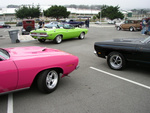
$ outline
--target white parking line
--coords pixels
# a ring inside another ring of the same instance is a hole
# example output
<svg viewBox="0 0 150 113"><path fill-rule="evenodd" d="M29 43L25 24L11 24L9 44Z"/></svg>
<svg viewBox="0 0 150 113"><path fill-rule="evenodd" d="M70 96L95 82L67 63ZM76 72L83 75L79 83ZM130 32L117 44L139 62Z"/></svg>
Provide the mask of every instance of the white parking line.
<svg viewBox="0 0 150 113"><path fill-rule="evenodd" d="M116 75L102 70L92 67L89 67L92 69L98 71L102 73L104 73L108 75L112 76L119 79L126 81L139 86L143 87L147 89L150 89L150 87L140 83L127 79Z"/></svg>
<svg viewBox="0 0 150 113"><path fill-rule="evenodd" d="M8 96L8 100L7 113L13 113L13 94L11 92Z"/></svg>

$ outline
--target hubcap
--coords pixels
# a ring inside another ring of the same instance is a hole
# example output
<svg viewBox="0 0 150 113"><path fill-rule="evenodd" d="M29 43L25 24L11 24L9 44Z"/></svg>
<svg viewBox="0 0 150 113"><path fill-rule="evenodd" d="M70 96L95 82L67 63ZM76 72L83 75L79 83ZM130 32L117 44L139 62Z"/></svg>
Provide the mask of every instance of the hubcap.
<svg viewBox="0 0 150 113"><path fill-rule="evenodd" d="M80 33L82 34L80 36L82 40L84 37L84 33Z"/></svg>
<svg viewBox="0 0 150 113"><path fill-rule="evenodd" d="M130 28L130 31L133 31L133 28Z"/></svg>
<svg viewBox="0 0 150 113"><path fill-rule="evenodd" d="M117 55L113 55L110 59L110 63L113 68L118 69L122 67L122 61L121 57Z"/></svg>
<svg viewBox="0 0 150 113"><path fill-rule="evenodd" d="M57 36L57 40L56 38L57 42L57 43L61 43L62 39L62 37L61 36Z"/></svg>
<svg viewBox="0 0 150 113"><path fill-rule="evenodd" d="M53 71L50 71L47 75L46 80L46 84L49 89L51 89L55 88L58 82L58 76L57 72Z"/></svg>

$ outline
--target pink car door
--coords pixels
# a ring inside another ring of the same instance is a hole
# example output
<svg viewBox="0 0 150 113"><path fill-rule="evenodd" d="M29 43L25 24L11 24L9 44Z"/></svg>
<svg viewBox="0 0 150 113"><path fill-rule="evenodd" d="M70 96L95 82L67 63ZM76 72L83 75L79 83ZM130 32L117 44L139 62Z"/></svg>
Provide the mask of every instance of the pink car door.
<svg viewBox="0 0 150 113"><path fill-rule="evenodd" d="M16 66L13 61L9 59L4 59L1 55L0 57L0 93L5 92L12 91L10 90L15 90L17 86L18 76L18 74Z"/></svg>

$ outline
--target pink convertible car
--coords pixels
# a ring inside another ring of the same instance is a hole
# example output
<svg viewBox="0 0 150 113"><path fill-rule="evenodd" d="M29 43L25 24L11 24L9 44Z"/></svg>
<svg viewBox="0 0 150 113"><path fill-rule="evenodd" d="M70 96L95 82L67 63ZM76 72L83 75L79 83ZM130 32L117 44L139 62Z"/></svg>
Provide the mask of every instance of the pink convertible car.
<svg viewBox="0 0 150 113"><path fill-rule="evenodd" d="M32 85L33 81L36 81L38 89L42 92L45 93L50 93L54 91L56 89L59 82L59 78L66 76L73 71L78 67L78 57L77 57L73 55L59 50L43 47L16 47L14 48L3 48L5 49L0 48L0 94L8 92L7 93L15 90L19 90L23 89L28 88Z"/></svg>

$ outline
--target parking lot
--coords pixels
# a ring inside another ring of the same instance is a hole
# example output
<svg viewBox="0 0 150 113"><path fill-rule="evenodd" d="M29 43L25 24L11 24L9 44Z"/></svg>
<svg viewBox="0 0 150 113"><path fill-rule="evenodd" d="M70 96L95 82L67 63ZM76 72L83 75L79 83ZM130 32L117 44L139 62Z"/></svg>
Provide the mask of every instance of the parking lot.
<svg viewBox="0 0 150 113"><path fill-rule="evenodd" d="M0 47L3 48L9 47L30 46L37 46L53 48L68 52L79 57L79 62L80 68L71 73L69 77L65 77L61 79L58 87L53 93L49 94L43 94L39 92L35 85L29 89L5 95L0 95L0 113L149 113L150 111L150 74L149 68L147 68L137 65L129 65L125 70L119 71L111 70L107 65L106 59L101 59L94 55L94 42L108 40L119 38L144 38L149 36L142 36L139 31L134 32L124 31L117 31L113 25L104 24L100 25L91 24L88 32L84 40L80 40L77 38L63 41L61 44L55 44L51 41L47 41L44 43L40 43L36 40L34 40L29 36L20 36L21 43L11 43L9 36L8 31L13 29L17 29L21 30L21 27L16 27L14 26L10 29L0 29Z"/></svg>

